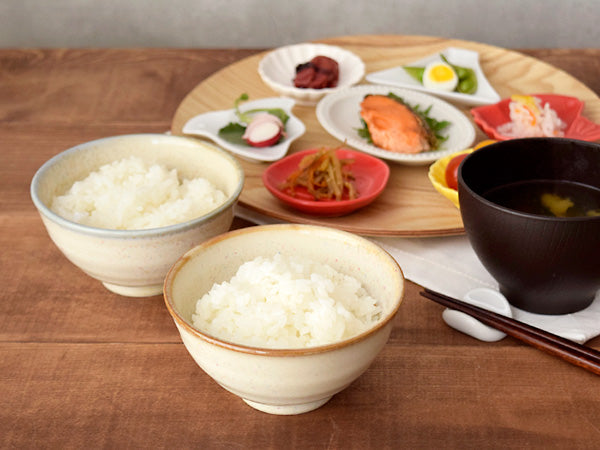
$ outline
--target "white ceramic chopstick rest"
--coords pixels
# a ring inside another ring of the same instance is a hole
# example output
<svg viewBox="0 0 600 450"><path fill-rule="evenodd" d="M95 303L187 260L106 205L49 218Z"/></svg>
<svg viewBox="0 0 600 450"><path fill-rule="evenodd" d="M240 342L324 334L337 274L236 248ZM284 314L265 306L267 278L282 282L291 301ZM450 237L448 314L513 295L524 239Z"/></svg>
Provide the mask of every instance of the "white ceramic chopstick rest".
<svg viewBox="0 0 600 450"><path fill-rule="evenodd" d="M452 309L446 308L442 314L443 320L451 327L475 338L487 342L493 342L498 341L504 338L506 334L494 328L484 324L468 314ZM512 317L512 311L508 302L504 296L499 292L495 290L486 288L477 288L468 292L463 298L465 302L508 317Z"/></svg>

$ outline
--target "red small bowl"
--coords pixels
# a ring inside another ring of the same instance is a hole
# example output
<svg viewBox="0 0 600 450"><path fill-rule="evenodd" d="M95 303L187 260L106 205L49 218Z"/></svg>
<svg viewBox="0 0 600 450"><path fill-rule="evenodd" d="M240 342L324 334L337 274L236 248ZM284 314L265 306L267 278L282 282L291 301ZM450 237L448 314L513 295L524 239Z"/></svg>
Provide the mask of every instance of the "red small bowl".
<svg viewBox="0 0 600 450"><path fill-rule="evenodd" d="M262 179L265 186L273 195L283 202L305 213L330 217L348 214L371 203L384 189L389 178L390 170L388 165L378 158L353 150L343 148L336 150L336 156L341 159L353 159L354 161L349 167L354 177L354 185L358 193L358 198L351 200L314 200L313 196L303 187L296 187L296 195L292 196L281 189L288 176L297 169L301 159L308 154L316 153L319 149L311 149L292 154L272 164L263 172Z"/></svg>
<svg viewBox="0 0 600 450"><path fill-rule="evenodd" d="M585 103L574 97L552 94L528 94L540 99L542 104L549 103L551 108L556 111L560 119L566 123L566 128L562 137L587 141L595 141L600 139L600 125L594 123L581 115ZM508 140L513 138L498 133L497 128L501 125L510 121L509 108L510 98L506 98L495 104L482 106L471 109L471 113L478 126L491 138L497 140Z"/></svg>

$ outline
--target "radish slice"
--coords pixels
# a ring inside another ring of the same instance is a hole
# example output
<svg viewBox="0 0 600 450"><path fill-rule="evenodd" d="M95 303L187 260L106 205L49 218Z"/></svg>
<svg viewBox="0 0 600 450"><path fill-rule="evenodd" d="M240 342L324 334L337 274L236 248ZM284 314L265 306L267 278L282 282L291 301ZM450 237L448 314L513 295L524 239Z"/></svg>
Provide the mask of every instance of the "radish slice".
<svg viewBox="0 0 600 450"><path fill-rule="evenodd" d="M246 129L243 137L249 145L256 147L264 147L271 146L278 142L283 132L283 124L278 117L268 113L262 113L257 115L256 115Z"/></svg>

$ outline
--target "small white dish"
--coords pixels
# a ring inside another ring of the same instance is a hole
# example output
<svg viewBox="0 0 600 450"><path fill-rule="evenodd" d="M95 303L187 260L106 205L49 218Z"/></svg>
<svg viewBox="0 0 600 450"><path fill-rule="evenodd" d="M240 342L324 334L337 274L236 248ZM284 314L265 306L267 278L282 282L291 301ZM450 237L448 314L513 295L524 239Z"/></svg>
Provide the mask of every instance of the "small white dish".
<svg viewBox="0 0 600 450"><path fill-rule="evenodd" d="M317 118L323 127L336 138L354 148L383 159L409 165L420 165L429 164L440 158L469 147L475 139L475 129L468 117L455 107L440 99L414 90L374 85L361 85L348 88L328 95L319 102L316 109ZM388 151L370 144L358 134L357 130L362 128L360 113L360 103L367 94L375 94L386 95L391 92L402 98L410 105L420 105L421 109L431 106L430 115L438 120L447 120L452 123L441 134L449 136L447 140L441 144L441 149L415 154L405 154Z"/></svg>
<svg viewBox="0 0 600 450"><path fill-rule="evenodd" d="M305 124L290 112L296 101L291 99L274 97L245 102L239 107L242 112L258 108L282 108L289 116L285 129L287 135L283 141L273 146L261 148L243 145L238 145L221 138L218 133L220 129L232 122L239 122L234 109L210 112L195 116L188 120L182 130L184 134L202 136L209 138L227 150L248 160L256 162L271 162L282 158L287 153L292 142L304 134L306 130Z"/></svg>
<svg viewBox="0 0 600 450"><path fill-rule="evenodd" d="M475 338L487 342L493 342L498 341L504 338L506 334L494 328L484 324L468 314L452 309L446 308L442 314L443 320L451 327ZM506 298L499 292L495 290L486 288L477 288L468 292L462 299L469 304L512 318L513 317L512 310Z"/></svg>
<svg viewBox="0 0 600 450"><path fill-rule="evenodd" d="M366 80L372 83L409 88L429 93L453 102L470 105L484 105L496 103L500 100L500 96L491 85L485 76L479 64L479 53L466 49L449 47L441 52L448 60L452 64L473 69L476 75L478 83L478 90L473 94L467 94L455 92L448 92L426 88L404 70L403 66L399 66L372 73L366 75ZM435 61L441 61L440 52L419 60L404 65L407 66L424 67L428 64Z"/></svg>
<svg viewBox="0 0 600 450"><path fill-rule="evenodd" d="M351 86L357 83L363 78L365 71L365 66L362 60L355 54L340 47L323 44L302 43L278 48L267 54L259 63L258 72L263 81L272 89L283 95L295 99L300 105L314 105L325 95L340 89ZM297 65L308 62L314 57L320 55L330 57L339 64L339 79L336 88L312 89L296 88L293 82Z"/></svg>

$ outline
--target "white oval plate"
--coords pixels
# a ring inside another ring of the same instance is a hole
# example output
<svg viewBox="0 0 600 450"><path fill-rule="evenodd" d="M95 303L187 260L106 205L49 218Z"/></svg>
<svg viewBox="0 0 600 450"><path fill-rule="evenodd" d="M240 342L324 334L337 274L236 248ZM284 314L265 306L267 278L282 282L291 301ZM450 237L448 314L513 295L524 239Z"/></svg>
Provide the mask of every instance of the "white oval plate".
<svg viewBox="0 0 600 450"><path fill-rule="evenodd" d="M478 81L478 90L473 94L467 94L455 92L448 92L426 88L409 74L400 66L367 74L366 79L370 83L409 88L421 91L458 103L470 105L484 105L496 103L500 100L500 96L493 88L485 76L479 64L479 53L470 50L452 47L449 47L441 52L449 62L455 65L470 68L474 70ZM423 67L431 62L436 61L441 61L440 52L419 60L405 65L410 66Z"/></svg>
<svg viewBox="0 0 600 450"><path fill-rule="evenodd" d="M343 88L351 86L357 83L363 78L365 71L365 66L363 62L356 54L337 46L322 44L305 43L281 47L270 52L260 61L258 68L259 75L266 84L278 93L294 99L301 105L315 105L319 99L327 94ZM293 83L296 66L309 61L317 55L327 56L337 61L339 68L339 76L338 85L332 88L314 89L296 88Z"/></svg>
<svg viewBox="0 0 600 450"><path fill-rule="evenodd" d="M440 158L460 150L468 149L475 139L475 129L469 119L459 110L445 101L420 92L387 86L369 85L360 85L327 95L318 104L316 110L317 117L322 126L332 135L341 141L352 147L378 157L391 161L412 165L419 165L428 164ZM388 151L370 144L358 134L357 129L362 127L360 115L360 103L367 94L375 94L386 95L391 92L402 98L411 106L418 105L423 109L432 105L430 115L438 120L446 120L452 123L441 133L449 137L438 150L412 154L405 154Z"/></svg>
<svg viewBox="0 0 600 450"><path fill-rule="evenodd" d="M234 109L210 112L195 116L188 120L182 130L183 134L202 136L209 138L227 150L248 160L258 162L258 161L267 162L276 161L286 155L292 142L304 134L306 130L305 124L290 112L296 101L286 98L265 98L246 102L240 106L240 112L258 108L282 108L289 116L285 129L287 135L283 141L273 146L261 148L234 144L219 137L218 133L221 128L232 122L239 122Z"/></svg>

